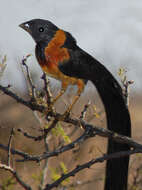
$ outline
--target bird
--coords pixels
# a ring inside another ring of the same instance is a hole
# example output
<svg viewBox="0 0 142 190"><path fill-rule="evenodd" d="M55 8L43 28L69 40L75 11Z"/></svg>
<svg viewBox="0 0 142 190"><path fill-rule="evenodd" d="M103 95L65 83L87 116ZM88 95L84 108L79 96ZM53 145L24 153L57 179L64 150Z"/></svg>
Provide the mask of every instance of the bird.
<svg viewBox="0 0 142 190"><path fill-rule="evenodd" d="M126 136L131 136L131 121L129 112L123 92L122 88L115 78L111 73L102 63L85 51L78 46L76 39L72 35L72 34L60 28L48 20L40 19L33 19L20 24L19 26L30 34L34 40L36 44L35 49L35 54L38 62L44 72L48 75L60 81L62 85L60 94L56 97L54 101L56 101L66 90L69 85L77 85L78 88L77 95L69 109L71 109L80 96L83 91L86 84L88 80L92 82L96 88L98 92L103 103L106 115L107 123L107 128L112 131ZM108 160L106 164L105 181L104 190L127 190L128 176L129 156L118 158ZM107 147L107 154L111 154L117 152L130 150L130 146L126 144L122 144L109 139Z"/></svg>
<svg viewBox="0 0 142 190"><path fill-rule="evenodd" d="M77 85L78 89L77 94L74 99L72 103L69 107L66 112L69 113L73 106L77 101L84 90L85 85L87 82L87 80L81 79L75 78L77 77L69 77L61 72L58 67L58 63L61 62L67 61L69 58L69 54L65 47L64 49L63 47L68 41L68 40L73 37L68 33L65 34L64 31L59 29L53 24L49 21L48 22L40 19L36 19L25 23L20 25L20 27L21 27L27 31L33 38L36 43L35 54L39 64L44 72L49 76L61 81L61 89L59 93L54 99L52 102L52 104L56 102L64 93L70 84L71 85ZM70 44L73 48L73 46L75 42L75 38L74 41L72 45Z"/></svg>

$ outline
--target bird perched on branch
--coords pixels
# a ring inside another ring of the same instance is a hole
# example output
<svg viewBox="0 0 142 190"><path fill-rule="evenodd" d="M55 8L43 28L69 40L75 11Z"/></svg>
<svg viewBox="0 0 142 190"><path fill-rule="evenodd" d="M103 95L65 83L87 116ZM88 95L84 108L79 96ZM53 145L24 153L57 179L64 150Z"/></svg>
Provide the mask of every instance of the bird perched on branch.
<svg viewBox="0 0 142 190"><path fill-rule="evenodd" d="M70 84L78 86L78 90L77 95L69 109L70 110L72 106L78 99L83 90L86 83L89 79L95 85L97 89L105 108L106 115L107 119L107 125L108 129L120 134L128 136L132 135L131 134L131 125L129 113L122 91L120 86L116 80L112 75L101 63L79 47L74 37L70 33L63 30L59 28L48 20L34 19L21 24L19 25L30 34L34 40L36 44L35 52L37 60L41 67L43 71L47 73L50 76L56 79L61 81L62 85L61 92L54 100L55 101L63 94L66 89ZM128 172L129 156L108 160L106 165L105 190L127 190L127 182ZM108 144L108 154L123 151L127 151L131 149L128 145L114 142L110 139L109 139Z"/></svg>
<svg viewBox="0 0 142 190"><path fill-rule="evenodd" d="M21 27L31 34L36 43L35 54L39 64L44 72L49 76L61 81L61 90L59 94L57 95L53 101L53 103L64 93L69 85L77 85L78 88L77 95L74 99L73 102L68 109L68 113L70 111L72 107L78 99L83 91L86 83L87 81L83 79L79 79L75 77L70 77L64 74L60 70L58 67L59 63L69 61L70 57L69 53L66 47L66 45L73 47L76 42L74 38L68 33L63 31L64 30L59 29L53 24L51 22L39 19L37 19L21 24L20 27Z"/></svg>

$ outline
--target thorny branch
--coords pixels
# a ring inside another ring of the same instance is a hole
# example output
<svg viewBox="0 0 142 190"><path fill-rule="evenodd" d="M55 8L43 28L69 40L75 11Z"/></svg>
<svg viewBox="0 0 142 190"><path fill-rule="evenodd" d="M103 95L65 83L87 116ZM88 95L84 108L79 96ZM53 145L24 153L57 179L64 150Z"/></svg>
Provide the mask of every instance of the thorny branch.
<svg viewBox="0 0 142 190"><path fill-rule="evenodd" d="M26 190L31 190L33 189L22 180L14 169L9 166L5 165L0 163L0 169L6 170L10 172L15 178L18 183Z"/></svg>
<svg viewBox="0 0 142 190"><path fill-rule="evenodd" d="M123 68L120 68L118 72L119 77L120 75L122 86L123 84L123 93L125 100L127 106L129 106L129 89L130 85L134 83L134 81L132 80L128 80L126 74L127 70Z"/></svg>
<svg viewBox="0 0 142 190"><path fill-rule="evenodd" d="M85 118L86 114L87 111L91 103L90 100L84 107L83 111L81 113L80 120L83 120Z"/></svg>
<svg viewBox="0 0 142 190"><path fill-rule="evenodd" d="M1 91L5 94L11 97L17 101L17 102L22 104L34 111L38 111L42 113L43 113L46 107L42 105L37 104L30 101L27 101L17 95L10 90L8 89L10 88L4 87L1 85L0 86L0 91Z"/></svg>
<svg viewBox="0 0 142 190"><path fill-rule="evenodd" d="M97 135L109 138L111 138L116 141L119 142L126 143L133 147L138 148L142 148L142 145L136 142L130 138L128 137L123 136L108 130L109 129L106 129L95 126L85 123L85 121L77 119L74 119L70 117L67 118L63 121L77 126L80 126L80 123L84 128L89 127L92 129L92 136L94 132L96 133L97 131ZM11 91L5 87L4 88L1 84L0 86L0 90L2 91L9 96L13 98L18 102L24 105L34 111L38 111L42 113L45 109L45 106L37 104L38 103L31 103L31 101L27 101L21 98ZM62 115L60 113L54 112L50 112L50 115L55 118L57 118L57 122L59 119ZM51 129L47 128L47 132Z"/></svg>
<svg viewBox="0 0 142 190"><path fill-rule="evenodd" d="M132 154L140 152L137 150L131 150L129 151L123 151L116 153L115 153L104 155L101 157L95 158L97 159L92 159L92 160L84 164L76 166L76 168L69 172L65 174L62 174L62 176L54 182L51 184L47 184L45 188L43 189L45 190L49 190L55 187L57 187L66 179L70 177L74 177L78 172L87 168L89 168L93 165L97 163L101 163L105 161L106 160L115 159L115 158L127 156Z"/></svg>
<svg viewBox="0 0 142 190"><path fill-rule="evenodd" d="M118 142L125 143L129 144L131 147L134 147L134 150L132 150L132 153L138 152L142 152L142 145L132 140L131 138L123 136L113 132L106 129L100 128L99 127L90 125L86 123L82 120L78 119L73 119L70 117L66 117L68 118L65 118L64 122L70 123L75 125L78 126L82 125L82 126L85 131L89 128L90 132L91 131L89 134L90 136L88 137L92 137L96 135L97 132L97 135L109 138L111 138L116 141ZM73 148L75 143L73 141L73 144L70 144L60 148L60 149L57 150L52 152L48 152L42 155L38 156L32 156L22 152L11 149L11 153L17 154L23 157L25 161L26 160L29 160L38 161L49 158L49 157L56 156L60 153L64 152ZM13 98L18 102L21 103L29 108L34 111L38 111L42 113L45 111L46 107L35 102L34 103L30 101L26 101L18 96L10 90L7 88L0 85L0 90L6 94ZM50 114L51 117L54 117L54 125L51 124L51 126L44 130L47 130L45 134L46 136L47 134L59 120L62 115L56 112L51 111ZM0 148L8 149L9 148L2 145L0 145ZM37 138L39 139L45 137L43 136L39 137ZM130 152L127 152L127 156L129 153ZM117 154L118 157L121 155ZM126 152L125 154L122 155L126 155Z"/></svg>
<svg viewBox="0 0 142 190"><path fill-rule="evenodd" d="M10 167L10 154L16 154L24 158L16 160L20 162L29 161L34 161L39 162L43 160L47 161L46 160L51 157L57 156L62 153L68 151L72 149L79 143L84 141L89 138L94 137L97 135L104 137L110 138L117 142L121 143L125 143L133 148L129 151L124 151L108 155L103 155L100 157L94 159L81 165L76 166L73 170L67 173L61 175L57 180L50 184L46 184L44 190L48 190L58 186L66 179L77 174L80 171L86 168L90 168L93 164L107 160L130 155L136 153L142 153L142 145L136 142L129 137L123 136L103 128L102 128L88 124L84 121L85 116L88 108L91 102L85 105L83 110L79 119L74 119L69 116L64 118L64 122L72 124L79 127L82 126L84 131L82 135L72 142L68 144L58 148L51 152L47 149L43 154L39 155L31 155L27 153L17 150L11 148L11 141L13 134L12 130L9 140L8 147L0 143L0 148L4 150L8 151L8 166L0 163L0 169L8 170L15 177L17 181L24 189L29 190L33 189L28 185L23 182L14 169ZM26 67L27 77L28 81L31 88L32 96L31 100L27 101L20 97L14 93L8 88L0 85L0 91L11 97L17 101L17 102L22 104L34 111L37 111L45 114L48 122L49 115L53 120L48 128L44 129L43 135L38 136L34 137L25 132L20 129L19 130L23 135L36 141L46 139L48 134L56 125L62 118L62 114L58 113L52 109L50 110L48 109L51 104L51 97L49 86L49 81L47 81L45 73L44 72L42 78L44 82L44 89L46 96L45 95L47 105L38 103L37 98L35 92L35 87L32 82L28 67L26 64L27 58L30 56L27 56L22 60L22 64ZM128 90L129 84L133 84L124 78L123 83L125 90L124 95L128 101ZM45 184L45 181L41 181L41 189L43 189L43 184ZM46 162L46 170L49 162ZM42 177L44 179L46 175Z"/></svg>
<svg viewBox="0 0 142 190"><path fill-rule="evenodd" d="M88 130L86 130L81 136L74 141L73 142L61 147L61 148L55 150L51 152L47 152L39 156L30 156L30 154L28 158L26 154L26 158L25 158L22 160L17 160L18 162L29 161L35 161L39 162L44 159L48 159L46 158L57 156L62 153L72 149L76 146L75 145L81 142L82 142L90 137L89 135L90 131Z"/></svg>
<svg viewBox="0 0 142 190"><path fill-rule="evenodd" d="M52 97L49 87L49 79L46 78L46 75L43 71L43 74L41 78L42 80L43 78L44 84L44 90L46 94L46 98L47 104L49 107L51 103L51 97Z"/></svg>
<svg viewBox="0 0 142 190"><path fill-rule="evenodd" d="M49 163L48 165L49 159L48 158L44 160L44 163L42 176L39 187L39 190L42 190L45 186L46 185L46 181L48 173L47 174L48 170L49 166L48 168ZM50 151L49 146L48 138L47 135L44 139L44 145L46 152L49 152Z"/></svg>
<svg viewBox="0 0 142 190"><path fill-rule="evenodd" d="M36 140L37 137L31 135L24 131L22 130L24 129L19 128L16 130L24 135L22 136L24 136L30 139Z"/></svg>
<svg viewBox="0 0 142 190"><path fill-rule="evenodd" d="M11 154L16 155L18 155L26 159L27 158L29 157L29 154L26 153L19 150L17 150L12 148L10 149L11 153ZM0 149L7 151L8 151L8 146L1 144L0 145Z"/></svg>
<svg viewBox="0 0 142 190"><path fill-rule="evenodd" d="M46 139L46 137L51 130L56 127L56 123L57 124L59 120L55 118L49 126L49 127L44 129L43 131L42 129L43 135L35 136L33 136L29 134L28 133L23 131L24 130L19 128L18 131L20 132L26 137L30 139L33 139L35 141L40 141L44 139L45 137Z"/></svg>
<svg viewBox="0 0 142 190"><path fill-rule="evenodd" d="M22 65L26 68L26 72L27 78L26 76L29 86L29 91L32 91L30 92L31 96L31 100L33 103L36 99L35 86L32 81L31 74L30 76L29 68L26 63L28 58L31 56L30 54L28 55L22 59Z"/></svg>
<svg viewBox="0 0 142 190"><path fill-rule="evenodd" d="M11 146L12 138L14 134L14 129L12 127L10 137L9 136L8 148L8 158L7 162L8 166L10 166L11 160L11 156L10 158L11 152Z"/></svg>
<svg viewBox="0 0 142 190"><path fill-rule="evenodd" d="M35 141L39 141L45 138L52 129L55 128L57 123L58 123L59 119L57 118L55 118L48 128L45 128L44 130L44 134L35 138Z"/></svg>
<svg viewBox="0 0 142 190"><path fill-rule="evenodd" d="M72 149L74 148L76 144L81 142L87 139L87 138L94 137L97 135L108 138L110 138L117 142L121 143L125 143L131 146L135 150L137 150L140 154L142 151L142 145L138 143L130 138L122 135L120 135L111 131L107 129L101 128L87 124L86 123L82 121L82 124L85 129L84 133L78 138L74 141L54 151L50 152L43 153L42 155L37 155L33 156L26 153L24 153L18 150L11 149L11 153L14 154L16 154L24 158L23 160L17 160L20 161L34 161L38 162L44 159L46 159L50 157L58 156L59 154ZM8 150L8 147L4 145L0 144L0 148L4 150Z"/></svg>

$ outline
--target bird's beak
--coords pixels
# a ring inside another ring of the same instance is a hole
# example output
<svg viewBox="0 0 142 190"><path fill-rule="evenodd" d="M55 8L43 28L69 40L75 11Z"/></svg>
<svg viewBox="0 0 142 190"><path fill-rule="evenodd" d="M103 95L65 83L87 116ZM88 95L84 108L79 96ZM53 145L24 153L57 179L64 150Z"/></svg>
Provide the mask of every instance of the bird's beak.
<svg viewBox="0 0 142 190"><path fill-rule="evenodd" d="M30 27L28 23L23 23L18 26L20 27L29 33L31 33Z"/></svg>

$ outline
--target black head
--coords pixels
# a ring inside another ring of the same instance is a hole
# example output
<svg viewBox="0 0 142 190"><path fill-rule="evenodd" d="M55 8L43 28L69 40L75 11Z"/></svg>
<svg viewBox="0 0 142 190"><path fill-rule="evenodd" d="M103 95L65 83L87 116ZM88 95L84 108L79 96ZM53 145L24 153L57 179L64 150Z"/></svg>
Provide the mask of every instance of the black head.
<svg viewBox="0 0 142 190"><path fill-rule="evenodd" d="M47 20L39 19L35 19L28 21L21 24L19 26L29 33L35 41L36 43L41 42L49 42L54 35L58 29L58 27L54 25L54 24Z"/></svg>

